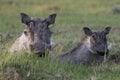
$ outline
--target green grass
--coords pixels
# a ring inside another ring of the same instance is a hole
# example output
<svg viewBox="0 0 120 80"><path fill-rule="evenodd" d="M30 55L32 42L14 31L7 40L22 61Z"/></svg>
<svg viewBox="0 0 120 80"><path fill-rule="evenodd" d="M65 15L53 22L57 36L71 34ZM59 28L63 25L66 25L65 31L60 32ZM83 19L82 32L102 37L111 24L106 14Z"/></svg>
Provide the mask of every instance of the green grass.
<svg viewBox="0 0 120 80"><path fill-rule="evenodd" d="M119 53L120 43L120 36L119 38L120 32L119 33L120 27L120 15L118 14L113 14L112 9L117 6L119 6L120 2L119 0L0 0L0 32L3 36L2 42L1 40L0 43L0 79L3 80L7 80L8 77L11 80L64 80L99 80L97 79L104 80L119 80L120 78L120 64L113 64L111 65L107 64L90 66L76 65L72 65L65 63L61 63L53 59L52 61L49 57L44 58L40 58L34 55L23 52L21 54L15 55L10 55L7 51L7 50L14 39L7 37L8 34L10 34L15 38L21 34L24 28L20 20L20 12L24 12L30 15L30 16L41 17L43 18L48 16L49 14L53 13L57 13L56 23L55 24L51 26L51 30L56 33L59 32L61 33L57 34L53 34L53 38L55 42L59 44L54 50L54 54L59 55L63 53L68 51L76 46L84 36L83 37L84 34L82 29L84 26L88 26L92 29L102 30L103 29L108 25L112 26L112 29L108 37L110 42L113 44L113 48L111 49L110 54L112 54Z"/></svg>

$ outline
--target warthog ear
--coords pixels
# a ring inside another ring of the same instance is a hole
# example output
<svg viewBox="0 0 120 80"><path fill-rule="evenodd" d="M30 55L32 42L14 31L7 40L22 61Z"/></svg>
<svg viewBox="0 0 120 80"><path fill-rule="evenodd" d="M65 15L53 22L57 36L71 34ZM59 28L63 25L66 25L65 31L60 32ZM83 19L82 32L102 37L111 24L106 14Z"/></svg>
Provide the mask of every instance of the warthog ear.
<svg viewBox="0 0 120 80"><path fill-rule="evenodd" d="M111 27L109 26L107 26L104 31L105 34L109 34L109 33L111 29Z"/></svg>
<svg viewBox="0 0 120 80"><path fill-rule="evenodd" d="M50 14L46 20L48 23L49 24L54 24L55 22L56 14L51 14L51 16Z"/></svg>
<svg viewBox="0 0 120 80"><path fill-rule="evenodd" d="M83 29L85 34L89 36L92 35L92 31L87 27L84 27Z"/></svg>
<svg viewBox="0 0 120 80"><path fill-rule="evenodd" d="M21 17L21 22L27 25L28 25L31 19L28 15L24 13L20 13Z"/></svg>

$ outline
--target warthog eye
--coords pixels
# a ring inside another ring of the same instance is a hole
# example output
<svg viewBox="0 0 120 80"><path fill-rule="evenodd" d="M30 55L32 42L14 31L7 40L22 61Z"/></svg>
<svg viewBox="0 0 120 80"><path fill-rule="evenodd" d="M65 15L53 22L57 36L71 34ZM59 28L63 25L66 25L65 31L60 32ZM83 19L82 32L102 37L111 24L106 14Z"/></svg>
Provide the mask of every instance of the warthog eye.
<svg viewBox="0 0 120 80"><path fill-rule="evenodd" d="M92 38L95 39L96 37L95 33L94 35L93 33Z"/></svg>
<svg viewBox="0 0 120 80"><path fill-rule="evenodd" d="M27 35L27 31L24 31L24 34Z"/></svg>

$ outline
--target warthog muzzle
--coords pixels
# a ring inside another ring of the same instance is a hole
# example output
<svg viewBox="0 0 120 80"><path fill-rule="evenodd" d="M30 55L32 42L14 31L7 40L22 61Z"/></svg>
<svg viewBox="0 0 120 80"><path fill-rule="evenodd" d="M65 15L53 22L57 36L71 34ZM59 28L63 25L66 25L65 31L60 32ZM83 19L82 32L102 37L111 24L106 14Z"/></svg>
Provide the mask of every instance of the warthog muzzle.
<svg viewBox="0 0 120 80"><path fill-rule="evenodd" d="M105 55L108 55L109 50L107 49L108 50L100 51L100 50L96 52L100 55L103 56Z"/></svg>
<svg viewBox="0 0 120 80"><path fill-rule="evenodd" d="M39 46L41 45L30 45L31 52L32 52L39 55L40 57L44 57L45 56L45 52L46 54L49 48L50 51L50 46L45 47L45 45Z"/></svg>

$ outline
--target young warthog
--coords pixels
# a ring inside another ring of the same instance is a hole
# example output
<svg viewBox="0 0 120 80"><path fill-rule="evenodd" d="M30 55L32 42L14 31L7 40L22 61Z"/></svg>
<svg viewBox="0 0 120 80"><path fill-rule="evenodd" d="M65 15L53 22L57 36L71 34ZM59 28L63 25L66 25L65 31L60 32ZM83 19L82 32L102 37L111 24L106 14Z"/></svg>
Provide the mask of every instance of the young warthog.
<svg viewBox="0 0 120 80"><path fill-rule="evenodd" d="M13 44L10 49L10 52L17 52L17 53L23 49L26 49L34 53L38 53L40 55L44 55L44 54L46 50L46 49L51 50L52 44L51 38L52 34L52 33L49 28L49 25L54 24L56 16L56 14L52 14L48 16L48 17L44 19L36 18L32 18L27 15L28 14L22 13L21 14L21 21L25 26L25 27L24 31L20 37L16 39L16 40Z"/></svg>
<svg viewBox="0 0 120 80"><path fill-rule="evenodd" d="M91 31L88 27L84 27L83 29L86 36L85 37L79 45L71 51L67 53L60 56L60 60L63 61L68 61L69 63L82 64L80 63L85 64L89 64L95 60L99 63L102 63L104 59L104 55L106 54L107 55L109 51L108 47L108 43L106 37L106 36L109 32L111 28L112 27L106 27L105 30L101 31Z"/></svg>

